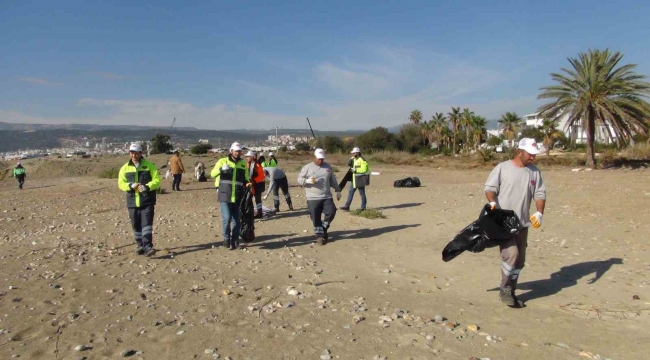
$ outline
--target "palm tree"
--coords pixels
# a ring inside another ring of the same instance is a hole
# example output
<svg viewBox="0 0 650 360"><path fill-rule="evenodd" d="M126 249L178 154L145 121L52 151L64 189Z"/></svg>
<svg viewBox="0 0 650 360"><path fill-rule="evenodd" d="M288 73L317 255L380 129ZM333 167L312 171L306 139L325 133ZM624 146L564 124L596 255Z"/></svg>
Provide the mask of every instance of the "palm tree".
<svg viewBox="0 0 650 360"><path fill-rule="evenodd" d="M557 129L557 121L549 119L544 119L541 125L538 126L538 127L544 135L543 139L543 143L546 149L546 155L549 156L551 147L553 146L555 140L561 137L563 133Z"/></svg>
<svg viewBox="0 0 650 360"><path fill-rule="evenodd" d="M437 113L433 115L430 121L432 134L438 143L439 149L442 145L442 141L443 129L448 127L447 123L447 119L443 113Z"/></svg>
<svg viewBox="0 0 650 360"><path fill-rule="evenodd" d="M452 112L448 113L449 118L449 122L451 125L452 134L451 135L453 143L453 153L456 154L457 150L456 143L459 123L461 114L460 113L460 107L456 108L452 107Z"/></svg>
<svg viewBox="0 0 650 360"><path fill-rule="evenodd" d="M514 140L516 137L519 129L522 125L522 119L514 112L506 112L498 122L502 125L502 132L505 138L510 141Z"/></svg>
<svg viewBox="0 0 650 360"><path fill-rule="evenodd" d="M422 121L418 124L419 126L422 134L423 142L423 146L426 147L428 141L429 143L430 141L431 132L430 127L430 123L427 121Z"/></svg>
<svg viewBox="0 0 650 360"><path fill-rule="evenodd" d="M647 133L650 128L650 104L642 98L650 96L650 83L643 80L647 78L633 71L635 64L628 64L617 67L623 56L620 52L613 53L608 49L603 50L590 50L586 53L579 53L578 58L568 58L571 68L562 68L563 73L551 73L551 77L557 84L540 88L544 91L537 98L542 99L553 99L552 102L542 105L538 110L541 116L555 120L568 117L566 126L580 125L585 129L587 136L587 166L593 169L596 165L594 147L596 126L602 127L609 133L614 132L619 143L625 143L637 132Z"/></svg>
<svg viewBox="0 0 650 360"><path fill-rule="evenodd" d="M415 109L417 110L413 110L410 115L409 118L410 123L414 124L415 125L419 125L419 124L422 120L423 116L421 112L422 111Z"/></svg>
<svg viewBox="0 0 650 360"><path fill-rule="evenodd" d="M484 117L476 116L472 116L471 126L472 130L471 132L475 147L477 151L481 143L486 137L487 131L486 129L487 123L486 119Z"/></svg>
<svg viewBox="0 0 650 360"><path fill-rule="evenodd" d="M471 137L472 129L472 119L474 116L474 112L470 111L469 108L464 108L460 120L460 124L465 130L466 140L466 144L465 144L468 154L470 150L471 141L472 135Z"/></svg>

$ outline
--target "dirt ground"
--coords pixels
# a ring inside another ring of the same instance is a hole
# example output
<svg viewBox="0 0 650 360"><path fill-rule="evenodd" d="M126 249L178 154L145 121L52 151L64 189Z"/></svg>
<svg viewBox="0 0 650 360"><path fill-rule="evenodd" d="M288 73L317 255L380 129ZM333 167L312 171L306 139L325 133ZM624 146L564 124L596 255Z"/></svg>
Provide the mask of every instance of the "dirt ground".
<svg viewBox="0 0 650 360"><path fill-rule="evenodd" d="M647 170L572 172L570 168L542 168L547 185L548 200L542 228L530 231L526 266L520 278L520 298L527 303L524 309L510 309L499 302L496 289L500 276L500 259L495 248L477 254L465 253L448 263L441 261L441 250L454 235L475 218L485 201L482 191L489 170L459 171L445 168L373 166L382 175L374 176L368 189L369 207L382 210L387 219L369 220L339 211L330 230L331 243L316 247L302 189L290 188L296 211L288 212L283 202L278 216L256 223L257 240L244 250L230 251L221 246L221 224L213 183L190 182L191 174L185 174L183 191L159 195L154 226L154 244L160 251L153 259L136 255L123 194L116 188L116 181L88 175L51 177L44 173L29 178L22 192L10 178L0 182L0 358L55 359L110 359L128 357L138 359L328 359L408 359L646 359L650 350L650 246L649 242L650 174ZM393 189L392 182L405 176L419 176L424 187L413 189ZM294 184L299 162L283 164ZM188 168L196 159L183 158ZM436 314L447 320L436 323ZM359 207L358 193L352 207Z"/></svg>

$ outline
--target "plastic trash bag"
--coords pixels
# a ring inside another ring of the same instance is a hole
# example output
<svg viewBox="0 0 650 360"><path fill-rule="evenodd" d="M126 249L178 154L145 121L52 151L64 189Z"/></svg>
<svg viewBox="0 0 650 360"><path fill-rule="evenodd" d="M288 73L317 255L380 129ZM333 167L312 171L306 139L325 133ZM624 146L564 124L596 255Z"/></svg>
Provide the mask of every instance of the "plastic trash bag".
<svg viewBox="0 0 650 360"><path fill-rule="evenodd" d="M240 232L240 237L243 242L248 243L252 242L255 238L254 227L254 215L255 207L253 203L253 199L254 197L252 193L251 187L247 187L241 200L239 208L240 208L240 219L241 223Z"/></svg>
<svg viewBox="0 0 650 360"><path fill-rule="evenodd" d="M490 211L490 204L484 206L478 219L470 224L458 233L447 245L442 252L442 257L443 261L447 262L453 259L464 251L468 251L476 253L481 252L486 248L493 247L499 244L499 242L507 240L518 234L522 227L518 216L511 210L495 209Z"/></svg>
<svg viewBox="0 0 650 360"><path fill-rule="evenodd" d="M394 187L397 188L408 187L406 188L420 187L421 185L419 178L415 177L409 177L404 179L398 180L394 182Z"/></svg>

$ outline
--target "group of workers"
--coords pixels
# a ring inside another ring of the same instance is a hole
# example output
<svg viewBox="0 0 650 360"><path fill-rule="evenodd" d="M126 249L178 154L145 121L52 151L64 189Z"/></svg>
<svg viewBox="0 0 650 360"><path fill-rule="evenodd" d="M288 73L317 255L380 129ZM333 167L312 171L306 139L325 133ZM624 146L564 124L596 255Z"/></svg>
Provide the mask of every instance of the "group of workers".
<svg viewBox="0 0 650 360"><path fill-rule="evenodd" d="M537 228L541 226L546 200L546 190L540 171L532 164L539 151L535 139L525 138L520 141L515 157L497 165L487 179L484 191L491 209L501 208L513 210L519 217L524 229L509 240L499 244L502 261L499 300L511 307L523 306L515 294L518 279L525 264L528 231L529 227ZM228 155L218 160L211 172L211 177L215 179L215 184L222 221L222 234L225 247L233 250L239 248L240 224L240 203L247 189L253 193L256 202L255 217L263 217L262 201L272 192L274 197L274 209L279 212L279 189L284 194L289 210L293 210L286 174L278 166L277 159L270 153L268 161L251 150L243 155L243 147L236 141L230 148ZM137 245L136 254L150 256L156 253L152 241L154 210L156 202L156 191L160 186L160 178L155 165L142 157L142 150L140 144L131 144L130 149L130 160L119 171L118 187L126 193L126 202ZM313 161L303 166L297 177L297 183L305 189L307 204L315 235L316 244L325 245L329 239L328 232L337 212L331 189L335 191L337 202L341 199L341 189L331 165L325 162L325 150L315 149ZM349 161L352 184L345 205L338 209L348 211L357 189L361 197L361 210L366 209L367 203L365 187L369 185L370 177L369 164L356 146ZM536 212L530 216L530 204L535 200ZM269 188L264 196L266 178L271 181ZM176 191L181 180L174 177ZM183 168L179 158L177 162Z"/></svg>

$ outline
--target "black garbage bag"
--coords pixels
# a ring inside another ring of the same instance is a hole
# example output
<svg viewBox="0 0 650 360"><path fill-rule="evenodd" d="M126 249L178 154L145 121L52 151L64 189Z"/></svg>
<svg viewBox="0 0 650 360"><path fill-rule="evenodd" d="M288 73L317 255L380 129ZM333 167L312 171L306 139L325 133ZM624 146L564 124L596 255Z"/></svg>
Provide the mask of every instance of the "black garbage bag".
<svg viewBox="0 0 650 360"><path fill-rule="evenodd" d="M407 188L420 187L421 185L419 178L415 177L407 177L407 178L395 181L394 183L394 187L397 188L401 188L405 187Z"/></svg>
<svg viewBox="0 0 650 360"><path fill-rule="evenodd" d="M339 184L339 188L341 189L341 192L345 187L347 183L352 181L352 175L353 177L352 169L348 169L347 173L345 175L342 179Z"/></svg>
<svg viewBox="0 0 650 360"><path fill-rule="evenodd" d="M522 227L518 216L511 210L495 209L490 211L490 205L486 204L481 211L479 218L460 231L447 245L442 252L442 257L443 261L447 262L453 259L464 251L468 251L476 253L481 252L486 248L497 246L499 242L507 240L518 234Z"/></svg>
<svg viewBox="0 0 650 360"><path fill-rule="evenodd" d="M207 178L205 174L205 172L201 172L201 174L199 176L198 182L207 182Z"/></svg>
<svg viewBox="0 0 650 360"><path fill-rule="evenodd" d="M241 223L240 230L240 237L244 242L248 243L252 242L255 238L254 227L254 215L255 207L253 203L253 196L251 187L247 187L244 193L239 206L240 210L240 219Z"/></svg>

